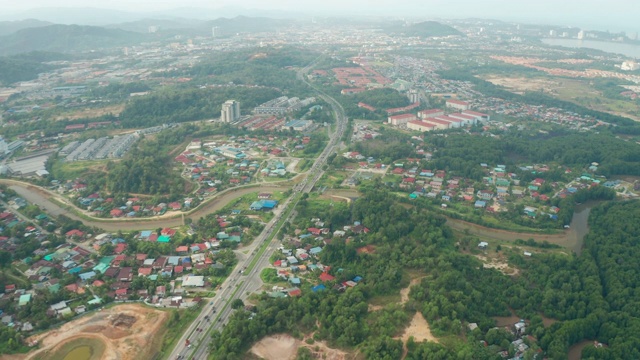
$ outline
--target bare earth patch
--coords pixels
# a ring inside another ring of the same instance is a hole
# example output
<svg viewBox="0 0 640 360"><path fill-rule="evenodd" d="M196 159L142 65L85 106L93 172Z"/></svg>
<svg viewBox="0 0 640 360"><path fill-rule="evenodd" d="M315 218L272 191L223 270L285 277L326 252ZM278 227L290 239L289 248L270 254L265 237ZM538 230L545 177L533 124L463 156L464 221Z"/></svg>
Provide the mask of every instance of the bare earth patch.
<svg viewBox="0 0 640 360"><path fill-rule="evenodd" d="M512 275L514 276L519 274L519 269L510 267L508 263L499 259L495 258L488 259L488 258L481 255L473 255L477 258L483 262L483 268L493 268L498 270L506 275Z"/></svg>
<svg viewBox="0 0 640 360"><path fill-rule="evenodd" d="M401 301L402 304L404 304L409 300L409 296L410 288L415 285L419 284L422 279L424 276L420 277L414 278L410 281L410 285L400 291Z"/></svg>
<svg viewBox="0 0 640 360"><path fill-rule="evenodd" d="M316 342L310 345L298 340L287 334L279 334L277 335L267 336L254 345L249 352L255 355L266 360L295 360L298 348L303 347L307 347L311 352L315 358L330 360L345 360L349 358L346 352L328 347L325 342Z"/></svg>
<svg viewBox="0 0 640 360"><path fill-rule="evenodd" d="M266 337L261 340L252 347L250 351L254 354L266 360L293 360L296 356L297 349L300 345L300 342L288 334L280 334Z"/></svg>
<svg viewBox="0 0 640 360"><path fill-rule="evenodd" d="M153 357L158 348L156 343L159 339L158 334L161 330L168 317L168 313L150 308L137 304L126 304L116 306L88 315L67 323L59 328L27 339L28 343L38 341L40 348L36 351L14 359L35 359L47 354L53 353L68 341L79 338L91 338L102 341L106 347L103 355L104 359L134 360Z"/></svg>
<svg viewBox="0 0 640 360"><path fill-rule="evenodd" d="M425 341L439 342L439 340L431 333L429 324L420 312L416 312L409 325L405 330L405 331L401 338L405 345L411 335L416 342Z"/></svg>
<svg viewBox="0 0 640 360"><path fill-rule="evenodd" d="M118 105L114 105L102 107L91 108L87 108L67 113L57 116L55 120L62 120L66 119L73 120L84 118L96 118L104 115L111 114L115 116L119 115L124 109L124 104L120 104Z"/></svg>

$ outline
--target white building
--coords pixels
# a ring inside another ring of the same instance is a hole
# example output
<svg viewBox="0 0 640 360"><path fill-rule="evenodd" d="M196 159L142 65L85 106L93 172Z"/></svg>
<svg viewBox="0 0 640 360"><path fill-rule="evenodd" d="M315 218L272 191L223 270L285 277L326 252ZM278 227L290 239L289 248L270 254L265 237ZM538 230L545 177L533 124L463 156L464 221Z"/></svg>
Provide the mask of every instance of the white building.
<svg viewBox="0 0 640 360"><path fill-rule="evenodd" d="M445 114L443 110L439 109L429 109L427 110L423 110L418 112L418 116L420 119L424 119L432 117L442 116Z"/></svg>
<svg viewBox="0 0 640 360"><path fill-rule="evenodd" d="M390 116L388 118L388 123L389 123L396 126L407 124L410 120L411 121L417 120L417 119L416 115L412 114L402 114L398 115Z"/></svg>
<svg viewBox="0 0 640 360"><path fill-rule="evenodd" d="M407 128L413 130L424 132L427 131L431 131L437 128L434 124L428 122L417 120L413 120L415 121L409 121L407 124Z"/></svg>
<svg viewBox="0 0 640 360"><path fill-rule="evenodd" d="M188 275L183 278L182 286L185 287L203 287L204 285L204 276L198 276Z"/></svg>
<svg viewBox="0 0 640 360"><path fill-rule="evenodd" d="M464 110L466 111L462 111L462 114L472 116L477 118L477 120L481 122L490 120L490 116L487 114L469 110Z"/></svg>
<svg viewBox="0 0 640 360"><path fill-rule="evenodd" d="M469 108L469 103L463 101L452 99L450 99L446 101L446 106L447 108L451 108L462 111L470 109Z"/></svg>
<svg viewBox="0 0 640 360"><path fill-rule="evenodd" d="M234 122L239 119L241 115L239 102L235 100L228 100L222 105L221 116L221 121L227 123Z"/></svg>
<svg viewBox="0 0 640 360"><path fill-rule="evenodd" d="M634 71L640 69L640 64L636 63L636 62L632 60L630 61L626 61L621 64L621 70L626 71Z"/></svg>

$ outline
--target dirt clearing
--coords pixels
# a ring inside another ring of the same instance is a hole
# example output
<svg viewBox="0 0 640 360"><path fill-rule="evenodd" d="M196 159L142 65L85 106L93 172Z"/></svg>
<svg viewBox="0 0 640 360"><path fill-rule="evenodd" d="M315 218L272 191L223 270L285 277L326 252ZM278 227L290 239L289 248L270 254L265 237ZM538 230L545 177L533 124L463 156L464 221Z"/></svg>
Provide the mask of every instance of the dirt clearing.
<svg viewBox="0 0 640 360"><path fill-rule="evenodd" d="M416 342L425 341L439 342L439 340L431 333L429 324L420 312L416 312L409 325L405 330L405 331L401 338L404 344L408 341L409 337L413 336L413 337Z"/></svg>
<svg viewBox="0 0 640 360"><path fill-rule="evenodd" d="M65 343L78 339L87 338L100 341L106 345L102 359L117 359L121 360L146 359L152 358L158 349L161 339L159 335L168 317L168 313L150 308L137 304L128 304L116 306L96 312L65 324L59 328L27 339L28 343L38 340L40 349L25 355L20 359L34 359L55 354Z"/></svg>
<svg viewBox="0 0 640 360"><path fill-rule="evenodd" d="M345 360L351 358L348 353L328 347L324 342L315 342L311 344L298 340L287 334L280 334L265 337L253 346L250 351L253 354L266 360L295 360L298 348L305 347L309 349L315 358L319 359L334 360Z"/></svg>
<svg viewBox="0 0 640 360"><path fill-rule="evenodd" d="M62 120L66 119L73 120L84 118L94 118L109 114L116 116L120 114L124 109L124 104L120 104L118 105L113 105L104 107L88 108L83 109L76 111L64 113L58 116L55 120Z"/></svg>

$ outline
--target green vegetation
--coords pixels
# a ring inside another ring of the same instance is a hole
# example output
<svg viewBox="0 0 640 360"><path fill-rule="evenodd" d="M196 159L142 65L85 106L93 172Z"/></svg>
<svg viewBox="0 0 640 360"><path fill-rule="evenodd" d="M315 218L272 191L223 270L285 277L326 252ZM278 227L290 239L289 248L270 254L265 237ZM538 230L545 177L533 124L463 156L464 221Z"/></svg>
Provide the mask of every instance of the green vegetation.
<svg viewBox="0 0 640 360"><path fill-rule="evenodd" d="M173 166L172 162L172 158L169 154L161 152L161 146L158 141L148 140L143 142L131 151L122 161L116 162L108 162L107 167L106 186L107 190L113 193L175 194L184 193L184 185L183 180L177 171L171 171Z"/></svg>
<svg viewBox="0 0 640 360"><path fill-rule="evenodd" d="M540 347L550 359L565 359L569 346L585 339L595 339L609 345L602 348L587 347L582 355L600 359L635 358L640 356L640 348L634 336L640 328L633 289L637 287L638 270L633 266L636 255L634 242L640 235L640 226L632 220L640 216L640 202L606 203L593 209L590 221L591 234L586 238L586 251L579 257L542 252L526 258L518 252L509 252L509 263L521 269L518 277L508 277L495 269L485 268L477 258L457 252L451 230L444 225L444 219L425 210L405 208L381 188L365 190L365 196L357 200L349 211L351 219L358 219L372 231L368 234L358 236L348 243L341 239L334 239L321 253L321 263L332 266L336 284L359 275L365 279L357 286L342 293L331 290L312 293L308 284L302 286L303 294L300 298L273 299L263 295L253 315L245 311L236 312L222 332L213 334L212 355L217 359L239 359L251 343L269 334L287 332L295 337L314 332L314 340L325 340L332 346L357 349L368 359L394 359L403 345L392 338L400 333L415 312L420 310L436 334L453 340L441 344L408 342L408 359L465 358L494 359L502 348L508 350L514 335L494 329L496 316L509 316L513 310L520 317L528 320L527 332L539 340L526 339L532 356ZM427 278L411 289L408 302L403 305L388 305L380 311L367 312L367 303L394 296L407 283L403 275L406 270L422 272ZM360 254L355 250L364 245L374 246L375 253ZM541 314L560 321L549 327L543 325ZM468 332L465 323L478 323L478 329ZM332 223L331 228L339 228L339 223ZM544 243L533 246L547 247ZM486 347L479 342L486 341Z"/></svg>
<svg viewBox="0 0 640 360"><path fill-rule="evenodd" d="M414 153L414 149L407 141L410 137L407 135L385 127L380 127L380 135L376 139L358 142L357 142L352 146L354 150L362 154L363 156L372 157L385 164L389 164L396 160L409 157ZM340 162L344 160L340 155L334 160Z"/></svg>
<svg viewBox="0 0 640 360"><path fill-rule="evenodd" d="M11 56L9 57L0 57L0 84L8 85L9 84L21 81L26 81L36 79L39 73L47 72L55 68L54 66L43 64L42 61L26 56Z"/></svg>
<svg viewBox="0 0 640 360"><path fill-rule="evenodd" d="M244 111L281 95L277 90L261 88L227 87L218 87L209 89L186 89L174 88L155 92L147 96L135 98L127 104L121 115L123 127L144 127L160 125L164 123L171 123L210 119L219 117L222 103L229 99L238 99Z"/></svg>
<svg viewBox="0 0 640 360"><path fill-rule="evenodd" d="M173 309L174 310L169 310L171 314L168 321L165 326L166 330L164 334L157 336L162 338L162 344L159 350L159 354L162 356L167 356L176 345L177 342L185 330L194 320L198 315L201 310L200 305L195 308L192 308L179 310Z"/></svg>
<svg viewBox="0 0 640 360"><path fill-rule="evenodd" d="M213 83L217 84L254 85L277 88L285 95L293 97L294 96L302 98L312 94L307 85L297 79L295 72L286 68L291 67L305 67L319 55L306 49L303 50L295 47L284 47L279 49L273 48L255 49L224 53L217 53L209 59L205 59L188 70L171 75L195 77L200 82ZM242 98L237 99L243 103Z"/></svg>
<svg viewBox="0 0 640 360"><path fill-rule="evenodd" d="M539 163L556 162L565 166L578 166L583 167L593 162L601 163L597 172L605 176L620 175L640 175L640 155L635 144L617 139L607 134L581 134L560 130L553 133L533 136L525 133L517 133L506 138L498 139L494 138L453 134L447 137L431 136L424 140L432 143L438 151L434 152L432 162L426 165L439 169L447 169L459 175L478 180L483 176L479 163L496 164L506 164L508 172L516 172L522 181L526 182L540 176L552 181L561 180L564 169L552 169L544 174L520 173L516 164L526 162Z"/></svg>

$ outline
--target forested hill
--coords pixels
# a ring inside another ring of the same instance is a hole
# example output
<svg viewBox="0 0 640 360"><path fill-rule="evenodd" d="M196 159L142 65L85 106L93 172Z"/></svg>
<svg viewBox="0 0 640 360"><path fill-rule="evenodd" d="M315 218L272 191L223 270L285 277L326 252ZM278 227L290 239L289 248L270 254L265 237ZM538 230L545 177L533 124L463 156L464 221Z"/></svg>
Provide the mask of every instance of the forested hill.
<svg viewBox="0 0 640 360"><path fill-rule="evenodd" d="M49 71L55 68L54 66L42 63L49 61L62 60L67 58L64 54L41 52L28 53L5 57L0 57L0 85L7 85L15 82L32 80L37 78L39 73Z"/></svg>
<svg viewBox="0 0 640 360"><path fill-rule="evenodd" d="M454 35L463 35L461 32L450 26L434 21L427 21L405 26L400 21L385 28L386 32L396 35L402 35L410 37L438 37Z"/></svg>
<svg viewBox="0 0 640 360"><path fill-rule="evenodd" d="M117 29L108 29L100 27L90 26L68 25L52 25L48 26L24 29L11 34L0 37L0 55L8 55L34 51L45 51L68 52L109 48L110 47L136 44L147 38L147 35L140 34Z"/></svg>

